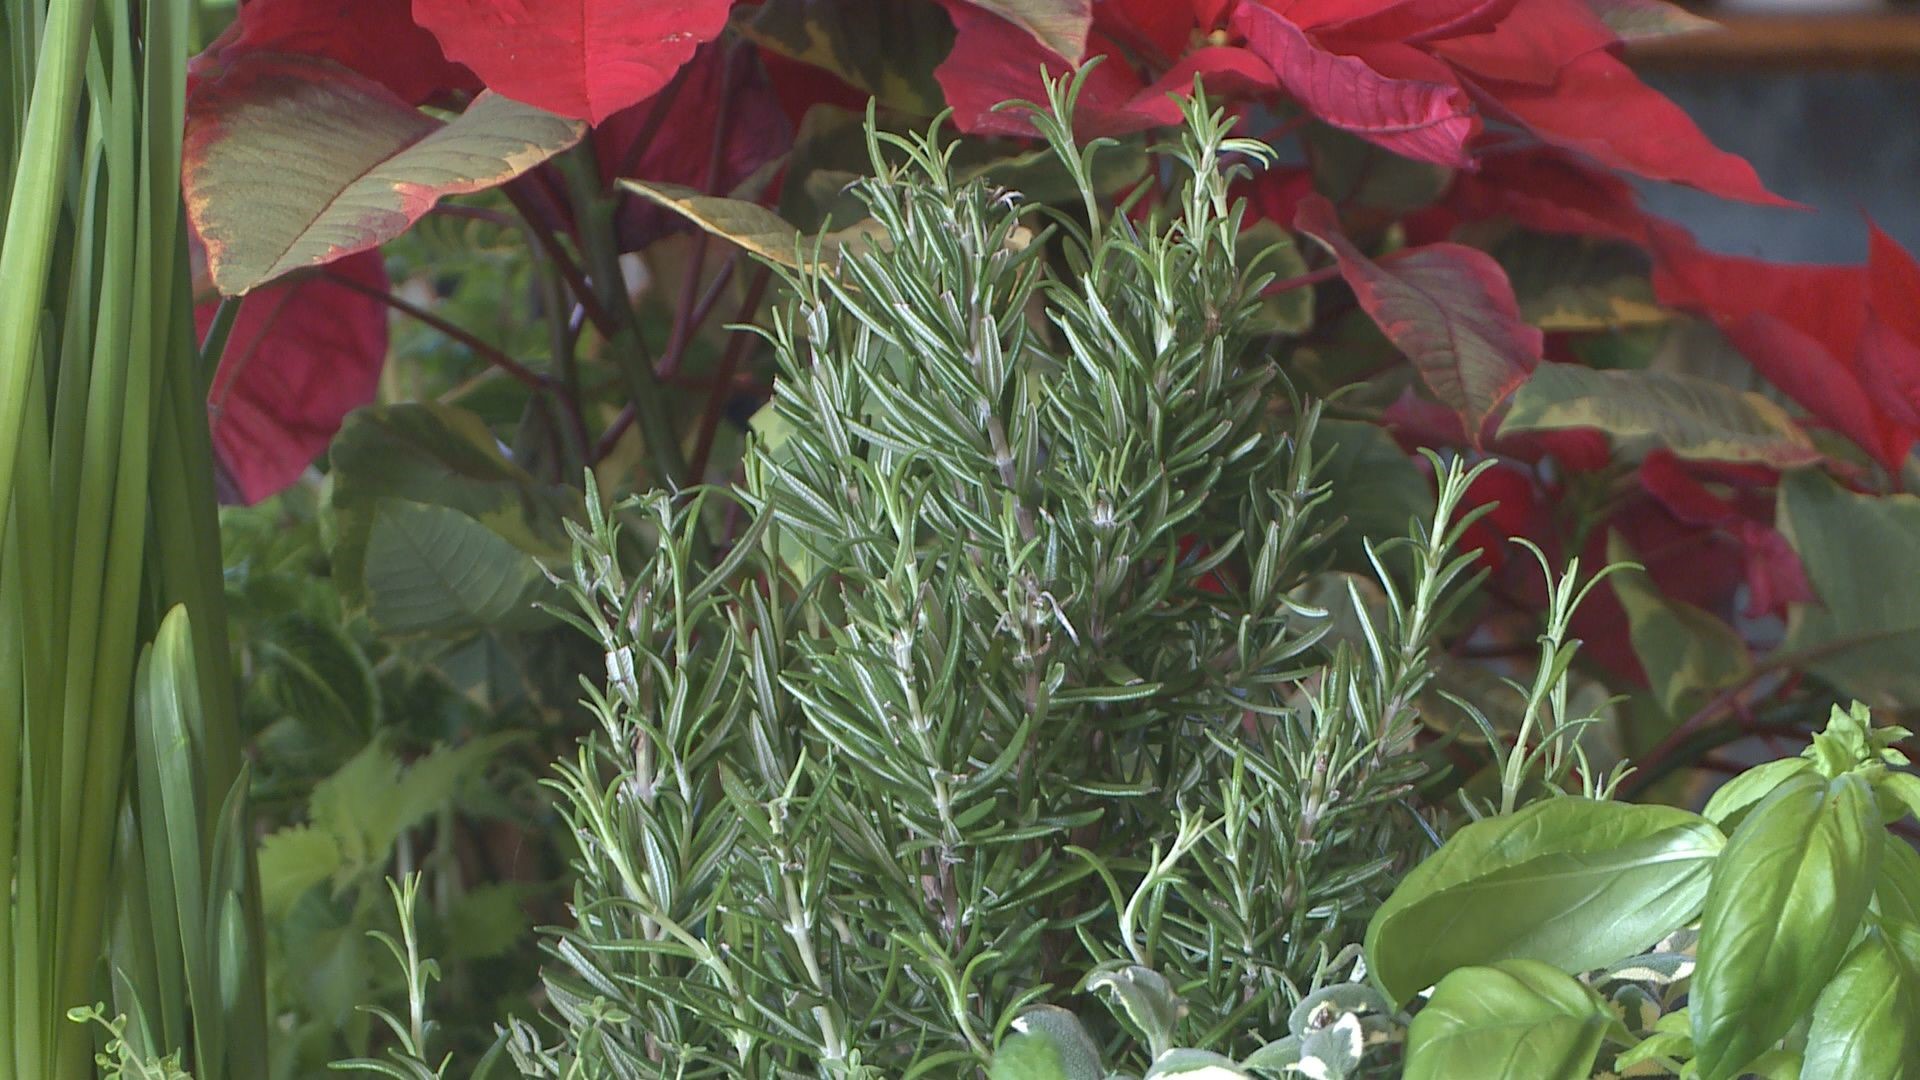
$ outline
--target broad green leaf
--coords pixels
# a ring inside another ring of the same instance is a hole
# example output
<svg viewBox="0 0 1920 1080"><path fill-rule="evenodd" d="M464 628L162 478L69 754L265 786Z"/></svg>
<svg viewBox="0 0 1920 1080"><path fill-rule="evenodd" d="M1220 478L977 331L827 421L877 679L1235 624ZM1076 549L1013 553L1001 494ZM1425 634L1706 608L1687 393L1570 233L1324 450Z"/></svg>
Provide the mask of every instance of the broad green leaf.
<svg viewBox="0 0 1920 1080"><path fill-rule="evenodd" d="M1884 845L1883 855L1874 889L1873 908L1883 922L1895 922L1920 929L1920 854L1905 842L1889 842Z"/></svg>
<svg viewBox="0 0 1920 1080"><path fill-rule="evenodd" d="M1718 826L1724 826L1738 813L1759 802L1790 777L1813 769L1812 763L1803 757L1793 757L1765 763L1742 771L1717 789L1703 810L1703 816Z"/></svg>
<svg viewBox="0 0 1920 1080"><path fill-rule="evenodd" d="M425 515L440 523L449 542L464 544L473 555L491 553L505 577L467 582L478 591L497 584L503 593L513 580L528 588L539 572L534 560L553 565L564 564L570 549L564 521L579 514L578 494L568 489L543 484L505 457L484 422L466 411L431 402L365 408L350 415L329 451L333 470L332 499L338 534L332 552L334 578L344 597L354 604L370 602L371 568L367 550L377 521L386 520L385 552L403 566L416 563L397 542L405 532L395 532L396 520L423 528L424 520L408 511L422 508L455 512L505 544L491 544L440 514ZM408 587L391 564L380 572L384 584ZM520 611L517 598L501 595L498 602Z"/></svg>
<svg viewBox="0 0 1920 1080"><path fill-rule="evenodd" d="M1142 1080L1158 1080L1165 1077L1180 1077L1184 1080L1253 1080L1251 1075L1230 1059L1213 1052L1195 1049L1174 1049L1160 1056L1145 1075Z"/></svg>
<svg viewBox="0 0 1920 1080"><path fill-rule="evenodd" d="M1403 1002L1457 968L1511 959L1537 960L1576 972L1603 966L1646 949L1695 915L1706 895L1710 868L1724 841L1717 830L1696 815L1670 807L1626 804L1568 797L1542 801L1512 814L1479 821L1459 830L1439 851L1412 870L1374 916L1365 935L1368 968L1392 1001Z"/></svg>
<svg viewBox="0 0 1920 1080"><path fill-rule="evenodd" d="M1702 918L1698 967L1689 996L1693 1033L1703 1080L1730 1080L1806 1015L1821 989L1840 964L1869 904L1884 844L1871 789L1863 778L1852 774L1829 781L1804 771L1787 779L1750 812L1734 832L1715 866Z"/></svg>
<svg viewBox="0 0 1920 1080"><path fill-rule="evenodd" d="M1349 1077L1360 1065L1366 1046L1365 1029L1358 1015L1346 1014L1323 1026L1307 1031L1300 1043L1300 1071L1313 1075L1319 1073L1332 1077Z"/></svg>
<svg viewBox="0 0 1920 1080"><path fill-rule="evenodd" d="M1315 190L1343 205L1358 205L1387 211L1397 216L1431 205L1447 190L1453 173L1442 166L1402 156L1346 131L1326 125L1311 125L1300 134L1312 151L1309 155Z"/></svg>
<svg viewBox="0 0 1920 1080"><path fill-rule="evenodd" d="M563 519L579 512L577 493L542 483L504 456L495 437L482 420L471 412L432 401L363 408L349 415L329 452L333 481L332 502L337 509L380 497L444 506L472 517L524 550L545 556L565 557L571 548Z"/></svg>
<svg viewBox="0 0 1920 1080"><path fill-rule="evenodd" d="M1291 234L1271 219L1262 219L1246 227L1239 236L1239 253L1243 264L1259 259L1258 270L1272 274L1276 282L1298 277L1307 273L1307 264ZM1315 290L1310 286L1292 288L1261 298L1259 311L1263 332L1302 334L1312 326ZM1397 531L1404 521L1393 526Z"/></svg>
<svg viewBox="0 0 1920 1080"><path fill-rule="evenodd" d="M1006 1039L995 1053L988 1074L989 1080L1074 1080L1064 1070L1058 1050L1048 1037L1037 1032L1016 1034Z"/></svg>
<svg viewBox="0 0 1920 1080"><path fill-rule="evenodd" d="M1587 0L1588 4L1606 25L1624 41L1635 41L1695 33L1718 29L1720 24L1664 0Z"/></svg>
<svg viewBox="0 0 1920 1080"><path fill-rule="evenodd" d="M1591 427L1607 434L1624 450L1636 454L1662 447L1685 459L1753 463L1782 467L1812 463L1820 456L1805 432L1775 403L1755 393L1741 392L1692 376L1656 371L1602 371L1575 364L1542 363L1513 395L1511 407L1500 429L1503 434Z"/></svg>
<svg viewBox="0 0 1920 1080"><path fill-rule="evenodd" d="M1467 1076L1507 1080L1588 1080L1604 1037L1615 1020L1601 997L1568 975L1548 965L1530 960L1507 960L1494 965L1462 968L1445 977L1413 1021L1408 1032L1406 1080L1458 1080Z"/></svg>
<svg viewBox="0 0 1920 1080"><path fill-rule="evenodd" d="M1092 20L1092 0L967 0L972 4L995 14L1028 32L1042 45L1069 61L1079 61L1085 54L1088 33Z"/></svg>
<svg viewBox="0 0 1920 1080"><path fill-rule="evenodd" d="M270 708L298 724L305 742L319 746L363 743L380 717L380 692L373 668L359 646L337 626L295 611L252 629L249 635L250 671L247 692L256 708Z"/></svg>
<svg viewBox="0 0 1920 1080"><path fill-rule="evenodd" d="M1881 932L1869 929L1819 995L1807 1034L1802 1076L1846 1078L1850 1080L1900 1080L1920 1072L1920 992L1904 962Z"/></svg>
<svg viewBox="0 0 1920 1080"><path fill-rule="evenodd" d="M1321 420L1312 441L1317 480L1330 485L1327 509L1345 521L1333 538L1334 561L1339 568L1362 573L1372 572L1364 550L1365 539L1404 535L1411 520L1430 520L1434 510L1434 483L1422 475L1384 426L1356 421Z"/></svg>
<svg viewBox="0 0 1920 1080"><path fill-rule="evenodd" d="M1920 818L1920 775L1907 772L1886 772L1881 774L1875 782L1876 789L1891 824L1909 816Z"/></svg>
<svg viewBox="0 0 1920 1080"><path fill-rule="evenodd" d="M381 499L374 509L365 539L363 577L367 611L375 623L391 634L424 633L454 635L495 628L513 629L537 625L541 617L533 605L550 591L543 571L535 559L472 518L445 507Z"/></svg>
<svg viewBox="0 0 1920 1080"><path fill-rule="evenodd" d="M1548 332L1591 332L1665 323L1675 316L1655 303L1646 256L1624 244L1516 231L1505 237L1491 249L1512 280L1523 319Z"/></svg>
<svg viewBox="0 0 1920 1080"><path fill-rule="evenodd" d="M1642 570L1622 570L1608 579L1626 614L1631 642L1650 683L1669 716L1682 717L1705 695L1741 681L1752 668L1745 642L1726 622L1697 607L1667 596ZM1636 555L1616 532L1609 535L1607 559L1611 562L1631 562Z"/></svg>
<svg viewBox="0 0 1920 1080"><path fill-rule="evenodd" d="M732 242L752 254L791 268L800 268L803 259L813 258L815 241L767 208L748 201L706 195L690 188L672 184L621 180L621 186L683 217L708 232ZM831 259L846 250L858 250L885 234L883 229L870 219L819 237L819 256Z"/></svg>
<svg viewBox="0 0 1920 1080"><path fill-rule="evenodd" d="M767 0L749 18L737 21L738 28L756 43L777 53L829 71L895 109L931 117L945 101L932 72L951 50L954 36L948 16L931 0Z"/></svg>
<svg viewBox="0 0 1920 1080"><path fill-rule="evenodd" d="M1155 1057L1172 1045L1176 1026L1185 1009L1185 1004L1168 981L1157 972L1139 965L1128 965L1115 969L1100 971L1086 980L1085 989L1090 992L1104 990L1109 992L1112 1002L1118 1006L1116 1014L1128 1021L1149 1045L1150 1051Z"/></svg>
<svg viewBox="0 0 1920 1080"><path fill-rule="evenodd" d="M1099 1049L1078 1018L1068 1010L1056 1006L1042 1005L1027 1009L1011 1024L1015 1032L1045 1037L1057 1054L1065 1080L1104 1080L1106 1075Z"/></svg>
<svg viewBox="0 0 1920 1080"><path fill-rule="evenodd" d="M1242 1068L1258 1072L1262 1076L1276 1076L1288 1075L1291 1067L1300 1061L1302 1054L1301 1039L1294 1034L1265 1044L1241 1061Z"/></svg>
<svg viewBox="0 0 1920 1080"><path fill-rule="evenodd" d="M1920 704L1920 614L1920 497L1909 495L1870 495L1850 493L1813 469L1788 474L1779 488L1778 524L1800 556L1819 603L1794 606L1785 647L1794 651L1814 650L1805 667L1849 693L1867 698L1890 698Z"/></svg>
<svg viewBox="0 0 1920 1080"><path fill-rule="evenodd" d="M578 141L586 125L495 94L484 93L456 118L444 123L415 110L378 83L334 64L288 54L260 53L232 62L196 90L188 117L183 182L190 216L206 246L208 267L215 285L226 295L239 295L293 270L322 264L375 247L402 232L444 196L479 191L502 184Z"/></svg>

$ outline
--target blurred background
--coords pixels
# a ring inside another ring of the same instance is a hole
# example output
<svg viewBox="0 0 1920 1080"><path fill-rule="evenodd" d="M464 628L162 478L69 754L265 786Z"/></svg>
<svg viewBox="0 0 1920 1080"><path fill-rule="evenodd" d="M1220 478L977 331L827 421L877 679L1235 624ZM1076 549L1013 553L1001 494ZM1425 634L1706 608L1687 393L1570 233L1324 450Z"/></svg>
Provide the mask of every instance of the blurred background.
<svg viewBox="0 0 1920 1080"><path fill-rule="evenodd" d="M1647 80L1674 98L1720 146L1748 158L1772 190L1816 208L1815 214L1741 206L1666 185L1643 185L1649 209L1689 224L1705 243L1724 252L1799 262L1858 262L1866 256L1865 214L1909 248L1920 247L1920 3L1913 0L1725 0L1693 9L1724 24L1724 31L1637 44L1628 55Z"/></svg>

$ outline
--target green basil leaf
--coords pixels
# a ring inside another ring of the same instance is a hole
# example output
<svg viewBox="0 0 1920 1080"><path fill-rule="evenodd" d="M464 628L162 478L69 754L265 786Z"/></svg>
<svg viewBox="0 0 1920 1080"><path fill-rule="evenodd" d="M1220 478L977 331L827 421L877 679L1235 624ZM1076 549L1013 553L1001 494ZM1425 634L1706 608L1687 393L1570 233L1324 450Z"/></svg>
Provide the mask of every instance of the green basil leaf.
<svg viewBox="0 0 1920 1080"><path fill-rule="evenodd" d="M1873 907L1883 921L1895 921L1920 928L1920 853L1904 843L1888 842L1883 845L1884 851L1874 889Z"/></svg>
<svg viewBox="0 0 1920 1080"><path fill-rule="evenodd" d="M1769 762L1744 770L1730 779L1715 792L1701 813L1716 825L1724 826L1738 813L1758 803L1789 777L1814 769L1813 763L1805 757L1794 757Z"/></svg>
<svg viewBox="0 0 1920 1080"><path fill-rule="evenodd" d="M1725 841L1717 829L1695 814L1668 807L1561 797L1464 827L1406 878L1374 916L1366 935L1366 957L1376 980L1392 1001L1403 1002L1456 968L1516 958L1538 959L1570 972L1600 967L1644 950L1696 915L1706 894L1711 864Z"/></svg>
<svg viewBox="0 0 1920 1080"><path fill-rule="evenodd" d="M1901 1080L1909 1069L1920 1070L1920 1033L1911 1022L1920 1006L1904 964L1883 933L1871 929L1852 951L1817 999L1807 1037L1803 1075L1811 1077L1845 1077L1851 1080Z"/></svg>
<svg viewBox="0 0 1920 1080"><path fill-rule="evenodd" d="M1690 1005L1701 1080L1732 1080L1804 1017L1845 956L1847 946L1867 910L1884 844L1872 792L1865 779L1851 773L1826 782L1812 772L1791 776L1751 812L1734 833L1715 866L1702 918L1698 969L1691 988Z"/></svg>
<svg viewBox="0 0 1920 1080"><path fill-rule="evenodd" d="M1508 960L1491 966L1459 968L1441 980L1427 1004L1414 1018L1409 1029L1405 1080L1457 1080L1462 1077L1506 1078L1510 1080L1586 1080L1591 1075L1603 1038L1615 1020L1603 999L1574 978L1546 964L1528 960Z"/></svg>
<svg viewBox="0 0 1920 1080"><path fill-rule="evenodd" d="M1909 773L1889 771L1881 774L1876 786L1878 792L1902 806L1906 813L1894 816L1894 822L1909 814L1920 818L1920 775Z"/></svg>

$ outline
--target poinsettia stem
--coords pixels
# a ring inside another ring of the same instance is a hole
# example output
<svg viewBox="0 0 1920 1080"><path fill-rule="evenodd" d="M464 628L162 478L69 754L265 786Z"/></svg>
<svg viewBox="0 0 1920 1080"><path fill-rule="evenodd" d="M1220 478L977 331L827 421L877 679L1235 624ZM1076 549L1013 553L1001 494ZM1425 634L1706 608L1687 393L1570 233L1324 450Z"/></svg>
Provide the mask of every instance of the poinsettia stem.
<svg viewBox="0 0 1920 1080"><path fill-rule="evenodd" d="M673 490L681 487L687 476L685 454L661 388L620 269L615 216L618 205L615 197L601 185L594 148L589 140L556 160L572 202L575 231L587 267L590 285L596 289L602 307L613 316L613 332L607 339L608 351L622 377L648 452L652 482Z"/></svg>
<svg viewBox="0 0 1920 1080"><path fill-rule="evenodd" d="M702 415L694 451L690 461L690 476L697 480L704 476L710 457L720 417L732 392L734 375L748 347L760 338L745 330L735 330L730 336L715 373L714 384ZM770 270L762 266L748 289L734 323L738 324L748 322L758 309L771 276Z"/></svg>
<svg viewBox="0 0 1920 1080"><path fill-rule="evenodd" d="M657 376L664 380L676 375L683 358L687 342L697 324L694 317L696 298L710 244L710 233L695 229L689 261L684 273L668 347L656 369ZM723 68L722 87L701 190L717 196L732 112L733 92L739 67L737 50L730 49Z"/></svg>
<svg viewBox="0 0 1920 1080"><path fill-rule="evenodd" d="M542 221L552 214L543 215L520 184L517 180L502 189L516 209L530 236L553 267L558 271L589 320L604 337L611 338L618 328L613 315L603 306L579 264L567 251L553 231L543 226Z"/></svg>
<svg viewBox="0 0 1920 1080"><path fill-rule="evenodd" d="M1271 283L1262 290L1262 296L1271 296L1306 287L1327 281L1339 276L1340 268L1336 263L1311 272Z"/></svg>
<svg viewBox="0 0 1920 1080"><path fill-rule="evenodd" d="M496 347L489 344L463 328L393 293L366 284L342 273L330 269L321 272L329 282L377 300L394 310L438 331L464 345L483 360L537 391L553 389L552 377L531 370Z"/></svg>

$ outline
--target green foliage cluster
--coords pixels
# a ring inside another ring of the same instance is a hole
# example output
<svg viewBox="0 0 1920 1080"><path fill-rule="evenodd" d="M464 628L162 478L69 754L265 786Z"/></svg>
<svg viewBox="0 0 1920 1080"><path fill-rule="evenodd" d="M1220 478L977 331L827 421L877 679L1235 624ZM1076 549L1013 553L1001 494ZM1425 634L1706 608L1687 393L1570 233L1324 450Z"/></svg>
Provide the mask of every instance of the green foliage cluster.
<svg viewBox="0 0 1920 1080"><path fill-rule="evenodd" d="M1605 1068L1618 1074L1732 1080L1740 1076L1898 1078L1920 1066L1920 886L1920 854L1889 828L1920 812L1920 782L1893 744L1910 735L1904 728L1875 725L1863 704L1835 710L1806 753L1744 771L1720 789L1699 815L1675 808L1555 797L1465 827L1402 881L1368 927L1367 953L1375 982L1399 1006L1430 989L1407 1029L1407 1077L1468 1076L1498 1060L1501 1076L1584 1079Z"/></svg>
<svg viewBox="0 0 1920 1080"><path fill-rule="evenodd" d="M652 495L608 512L593 499L568 572L569 618L605 649L605 676L588 689L599 730L560 771L561 807L579 844L572 924L552 939L547 991L561 1039L516 1024L513 1057L529 1075L917 1077L977 1071L1027 1010L1089 990L1173 987L1138 1068L1179 1040L1234 1055L1259 1049L1312 990L1346 975L1364 918L1431 835L1410 797L1425 768L1412 746L1429 642L1472 561L1452 554L1465 475L1447 470L1438 519L1375 554L1388 604L1373 618L1349 589L1351 641L1298 597L1329 559L1330 516L1313 451L1317 406L1269 414L1274 366L1251 347L1266 274L1240 251L1232 156L1264 154L1197 106L1180 145L1179 197L1139 222L1089 206L1086 219L1037 211L984 180L957 181L940 139L870 134L875 177L856 188L887 239L790 272L793 305L766 332L783 366L770 417L738 490ZM1066 86L1034 114L1062 165L1086 190L1102 145L1075 146ZM703 543L703 521L737 502L752 525L723 553Z"/></svg>

